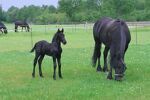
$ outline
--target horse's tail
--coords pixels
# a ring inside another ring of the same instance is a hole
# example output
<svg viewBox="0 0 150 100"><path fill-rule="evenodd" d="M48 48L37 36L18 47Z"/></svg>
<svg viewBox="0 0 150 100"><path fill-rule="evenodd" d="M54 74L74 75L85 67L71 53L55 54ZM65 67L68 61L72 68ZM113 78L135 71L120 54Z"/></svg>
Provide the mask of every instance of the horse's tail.
<svg viewBox="0 0 150 100"><path fill-rule="evenodd" d="M98 56L98 55L100 52L100 44L99 46L96 42L95 45L95 46L92 58L92 66L95 67L96 65L97 60Z"/></svg>
<svg viewBox="0 0 150 100"><path fill-rule="evenodd" d="M32 52L30 53L34 52L36 45L36 43L33 48L32 48L30 52Z"/></svg>

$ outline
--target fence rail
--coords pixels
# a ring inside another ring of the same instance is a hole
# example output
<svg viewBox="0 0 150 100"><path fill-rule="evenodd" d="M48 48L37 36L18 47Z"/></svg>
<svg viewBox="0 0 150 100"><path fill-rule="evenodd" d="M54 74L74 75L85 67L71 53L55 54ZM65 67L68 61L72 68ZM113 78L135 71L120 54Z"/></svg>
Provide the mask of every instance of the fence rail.
<svg viewBox="0 0 150 100"><path fill-rule="evenodd" d="M65 23L66 24L52 24L42 25L38 25L30 24L31 30L33 31L30 31L31 33L34 32L49 33L50 30L57 30L59 28L64 28L65 30L72 31L74 33L76 33L80 31L80 30L84 31L88 33L91 33L93 28L94 23L86 23L88 22L82 23L73 23L73 22L69 24ZM150 39L147 37L150 37L150 21L144 21L142 22L126 22L130 29L132 37L132 43L135 44L141 44L143 43L150 44ZM8 31L10 32L14 32L14 28L13 27L15 26L11 25L11 27L8 27ZM141 30L143 27L147 27L143 29L146 31L144 32L145 33L141 32ZM18 30L21 31L21 29ZM32 34L31 35L32 37Z"/></svg>

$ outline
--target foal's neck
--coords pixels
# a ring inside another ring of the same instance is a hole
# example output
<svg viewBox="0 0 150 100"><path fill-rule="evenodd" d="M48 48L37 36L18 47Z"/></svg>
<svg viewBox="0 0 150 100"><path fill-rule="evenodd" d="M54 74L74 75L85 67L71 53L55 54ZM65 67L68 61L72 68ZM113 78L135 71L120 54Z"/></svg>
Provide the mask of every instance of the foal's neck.
<svg viewBox="0 0 150 100"><path fill-rule="evenodd" d="M52 40L53 45L54 43L58 48L62 48L61 47L60 39L59 41L56 34L55 34Z"/></svg>

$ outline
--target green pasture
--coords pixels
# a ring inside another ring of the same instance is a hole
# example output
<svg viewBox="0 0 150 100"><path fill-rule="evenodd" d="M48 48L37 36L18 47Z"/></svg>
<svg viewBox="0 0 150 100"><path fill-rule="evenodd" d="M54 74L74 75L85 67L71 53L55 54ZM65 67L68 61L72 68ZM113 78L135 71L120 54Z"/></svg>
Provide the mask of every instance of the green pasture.
<svg viewBox="0 0 150 100"><path fill-rule="evenodd" d="M44 78L40 78L38 74L38 67L36 67L36 77L32 79L31 75L33 66L32 65L34 57L34 53L29 53L32 47L31 40L31 33L21 32L16 33L11 30L14 26L12 24L8 24L9 33L6 35L0 34L0 100L146 100L150 99L150 44L150 27L143 27L135 29L136 28L131 28L132 41L126 54L125 60L128 70L127 68L126 74L123 81L119 82L112 80L106 80L107 74L102 72L98 73L96 72L96 68L92 68L91 63L91 58L92 56L94 43L92 35L92 30L89 28L82 28L78 29L73 26L61 25L32 25L32 33L33 43L34 43L40 40L46 40L50 42L52 38L58 27L64 27L65 34L67 41L67 45L62 45L63 50L62 59L62 71L63 79L59 79L58 74L56 80L53 80L52 76L53 72L53 66L51 57L46 56L43 62L42 66ZM101 65L103 65L103 59L101 59ZM137 45L136 42L136 32L137 34Z"/></svg>

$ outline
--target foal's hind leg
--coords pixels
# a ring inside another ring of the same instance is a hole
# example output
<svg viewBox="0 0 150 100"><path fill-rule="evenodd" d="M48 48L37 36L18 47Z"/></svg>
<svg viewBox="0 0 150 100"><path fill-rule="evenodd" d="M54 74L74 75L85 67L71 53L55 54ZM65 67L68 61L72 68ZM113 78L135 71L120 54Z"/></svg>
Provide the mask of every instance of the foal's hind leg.
<svg viewBox="0 0 150 100"><path fill-rule="evenodd" d="M61 56L57 58L58 66L58 73L60 78L63 78L61 72Z"/></svg>
<svg viewBox="0 0 150 100"><path fill-rule="evenodd" d="M109 49L109 47L105 47L103 54L104 56L104 64L103 71L105 71L103 72L108 71L107 62L107 57Z"/></svg>
<svg viewBox="0 0 150 100"><path fill-rule="evenodd" d="M42 54L38 60L39 68L39 73L40 77L43 77L41 66L43 58L44 58L44 54L43 56Z"/></svg>
<svg viewBox="0 0 150 100"><path fill-rule="evenodd" d="M37 61L39 57L39 55L37 54L35 54L34 63L33 64L33 68L32 77L35 77L35 69L37 62Z"/></svg>

